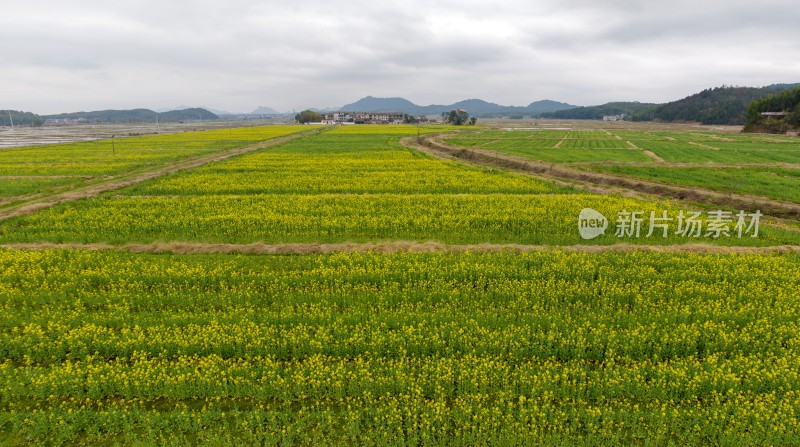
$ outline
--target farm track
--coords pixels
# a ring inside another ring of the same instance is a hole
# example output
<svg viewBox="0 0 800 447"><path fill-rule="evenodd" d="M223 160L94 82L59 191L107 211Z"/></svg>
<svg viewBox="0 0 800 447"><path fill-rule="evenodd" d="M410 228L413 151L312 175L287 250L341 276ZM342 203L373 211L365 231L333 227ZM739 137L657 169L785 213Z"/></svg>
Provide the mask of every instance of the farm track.
<svg viewBox="0 0 800 447"><path fill-rule="evenodd" d="M98 243L85 244L73 243L21 243L0 245L1 249L28 250L51 250L55 249L86 250L114 250L123 252L144 253L201 254L279 254L294 255L340 253L400 253L405 252L426 253L493 252L535 252L558 251L591 253L612 252L638 252L699 253L800 253L800 246L787 245L764 247L719 246L707 244L653 245L620 244L606 245L572 245L566 246L548 245L500 244L485 243L481 244L448 244L437 242L392 241L393 242L342 243L226 244L183 242L157 243L128 243L119 245Z"/></svg>
<svg viewBox="0 0 800 447"><path fill-rule="evenodd" d="M679 168L701 168L720 169L762 167L769 168L800 169L800 164L790 163L729 163L707 162L620 162L604 161L601 166L642 167ZM569 166L591 166L598 165L598 162L592 162L583 161L579 162L572 162L564 165Z"/></svg>
<svg viewBox="0 0 800 447"><path fill-rule="evenodd" d="M666 161L651 151L647 150L643 150L644 155L654 160L658 163L663 163Z"/></svg>
<svg viewBox="0 0 800 447"><path fill-rule="evenodd" d="M573 186L596 193L598 188L613 192L609 187L620 188L635 193L687 201L704 203L733 209L759 210L766 215L785 219L800 220L800 204L741 194L725 193L707 189L692 187L684 187L572 168L568 165L535 161L521 157L486 150L448 145L441 140L450 135L440 135L433 137L424 137L418 142L413 138L405 138L400 142L407 147L431 153L443 154L458 159L485 165L490 165L522 171L557 180L579 182ZM656 162L649 164L662 167L670 164Z"/></svg>
<svg viewBox="0 0 800 447"><path fill-rule="evenodd" d="M0 202L0 220L16 216L29 214L58 204L96 196L105 192L134 185L145 181L157 178L170 173L199 167L206 164L224 160L249 153L254 151L279 145L295 139L324 131L323 128L278 137L238 148L192 157L156 167L149 167L112 177L103 177L94 182L75 188L64 190L49 191L5 203Z"/></svg>
<svg viewBox="0 0 800 447"><path fill-rule="evenodd" d="M658 163L663 163L666 161L660 157L653 152L648 150L644 150L632 142L627 140L626 143L630 148L641 151L644 155Z"/></svg>

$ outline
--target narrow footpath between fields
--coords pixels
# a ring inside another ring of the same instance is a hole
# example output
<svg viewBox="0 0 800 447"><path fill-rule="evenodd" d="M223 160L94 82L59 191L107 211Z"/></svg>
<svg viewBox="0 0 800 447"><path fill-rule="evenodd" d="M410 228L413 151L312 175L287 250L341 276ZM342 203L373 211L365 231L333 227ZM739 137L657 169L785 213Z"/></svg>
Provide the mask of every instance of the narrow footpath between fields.
<svg viewBox="0 0 800 447"><path fill-rule="evenodd" d="M0 245L1 249L30 250L73 249L90 250L113 250L125 252L144 253L205 254L296 254L353 253L394 253L407 252L430 253L476 252L530 252L559 251L593 253L606 252L631 252L710 253L800 253L800 246L787 245L762 247L720 246L705 244L657 245L614 244L610 245L575 245L563 246L485 243L481 244L448 244L436 242L393 241L386 242L352 243L348 242L340 243L228 244L193 242L107 244L101 243L82 244L76 243L17 243Z"/></svg>

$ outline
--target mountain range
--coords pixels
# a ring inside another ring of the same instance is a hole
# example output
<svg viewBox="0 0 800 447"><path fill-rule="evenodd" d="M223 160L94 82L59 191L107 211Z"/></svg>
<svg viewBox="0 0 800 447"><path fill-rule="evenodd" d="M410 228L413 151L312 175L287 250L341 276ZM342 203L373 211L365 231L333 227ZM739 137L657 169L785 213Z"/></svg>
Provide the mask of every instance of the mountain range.
<svg viewBox="0 0 800 447"><path fill-rule="evenodd" d="M228 115L233 113L221 110L203 106L191 106L181 105L179 106L171 108L152 109L159 113L163 113L176 111L180 111L190 109L204 109L216 115Z"/></svg>
<svg viewBox="0 0 800 447"><path fill-rule="evenodd" d="M448 105L435 105L421 106L403 98L379 98L368 96L353 103L342 106L337 110L344 111L355 111L371 113L380 112L397 112L415 115L437 115L455 109L462 109L475 116L482 117L494 117L514 115L538 117L542 113L574 108L578 106L549 100L536 101L524 107L514 106L506 106L477 99L467 99Z"/></svg>
<svg viewBox="0 0 800 447"><path fill-rule="evenodd" d="M378 112L398 112L413 115L438 115L453 109L465 109L470 115L482 118L502 117L517 118L525 117L563 119L601 119L606 115L626 115L628 119L636 121L683 122L699 122L705 124L717 124L740 125L745 123L748 104L768 96L800 86L796 84L775 84L764 87L743 87L725 86L707 89L679 100L661 104L634 102L612 102L596 106L582 107L550 100L535 101L525 106L506 106L477 99L466 99L453 104L420 106L404 98L381 98L368 96L338 108L329 108L323 111ZM271 115L280 114L274 108L260 106L248 114L213 113L206 108L186 108L180 107L160 113L148 109L116 110L68 113L55 115L38 115L28 112L4 111L0 119L0 126L9 125L12 117L15 125L39 126L47 119L83 119L90 122L154 122L157 114L161 122L187 120L229 118L247 118L251 115Z"/></svg>
<svg viewBox="0 0 800 447"><path fill-rule="evenodd" d="M240 115L277 115L282 113L270 107L263 106L259 106L251 112L245 113L238 113L221 110L203 106L189 106L182 105L171 108L153 109L159 113L163 113L175 111L180 111L188 109L204 109L218 116L233 115L239 116Z"/></svg>
<svg viewBox="0 0 800 447"><path fill-rule="evenodd" d="M110 122L121 123L153 123L157 121L162 122L170 122L219 119L219 116L203 108L187 108L189 109L175 110L159 113L149 109L115 110L105 110L99 111L66 113L51 115L44 115L39 118L44 120L53 119L61 120L63 119L72 120L77 120L81 119L87 122L104 123Z"/></svg>
<svg viewBox="0 0 800 447"><path fill-rule="evenodd" d="M270 107L263 106L259 106L251 112L248 114L255 115L277 115L282 113Z"/></svg>

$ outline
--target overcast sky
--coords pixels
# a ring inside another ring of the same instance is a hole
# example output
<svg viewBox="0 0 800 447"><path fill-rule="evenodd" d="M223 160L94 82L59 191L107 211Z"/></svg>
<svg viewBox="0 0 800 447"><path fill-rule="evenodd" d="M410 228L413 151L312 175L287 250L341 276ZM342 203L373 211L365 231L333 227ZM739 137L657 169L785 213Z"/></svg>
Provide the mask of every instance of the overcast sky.
<svg viewBox="0 0 800 447"><path fill-rule="evenodd" d="M709 87L728 85L762 86L774 83L800 82L800 5L791 0L620 0L436 1L400 0L391 2L351 0L247 1L241 0L145 1L1 0L0 7L0 107L43 114L112 108L168 108L180 105L198 105L235 112L247 112L262 104L283 111L313 107L340 106L365 96L404 97L420 105L449 104L462 99L477 98L506 105L525 105L536 100L551 99L584 106L619 100L663 102L679 99Z"/></svg>

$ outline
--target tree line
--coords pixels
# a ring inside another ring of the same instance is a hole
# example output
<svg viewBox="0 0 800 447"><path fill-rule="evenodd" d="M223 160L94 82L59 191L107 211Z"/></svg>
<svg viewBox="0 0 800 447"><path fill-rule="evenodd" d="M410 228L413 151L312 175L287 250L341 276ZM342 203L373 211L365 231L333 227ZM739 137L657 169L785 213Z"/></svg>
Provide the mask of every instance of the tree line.
<svg viewBox="0 0 800 447"><path fill-rule="evenodd" d="M38 127L43 125L44 119L37 115L30 112L23 112L11 110L0 110L0 126L11 126L12 124L15 126Z"/></svg>

